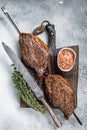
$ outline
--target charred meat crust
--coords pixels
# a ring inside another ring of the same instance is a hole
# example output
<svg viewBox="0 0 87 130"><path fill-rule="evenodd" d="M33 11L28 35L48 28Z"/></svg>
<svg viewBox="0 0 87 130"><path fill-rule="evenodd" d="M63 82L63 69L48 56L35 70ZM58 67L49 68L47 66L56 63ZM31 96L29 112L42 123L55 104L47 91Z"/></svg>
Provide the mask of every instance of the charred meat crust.
<svg viewBox="0 0 87 130"><path fill-rule="evenodd" d="M64 114L67 119L68 119L73 112L75 107L74 98L75 91L74 89L67 80L65 80L62 76L58 75L48 75L45 79L45 92L50 104L51 104L52 107L56 107L60 108L60 109Z"/></svg>
<svg viewBox="0 0 87 130"><path fill-rule="evenodd" d="M39 77L42 76L45 71L47 67L48 61L48 48L44 42L40 39L32 34L28 33L29 34L23 33L21 33L19 37L20 49L22 58L24 62L27 66L32 68L35 69L35 70Z"/></svg>

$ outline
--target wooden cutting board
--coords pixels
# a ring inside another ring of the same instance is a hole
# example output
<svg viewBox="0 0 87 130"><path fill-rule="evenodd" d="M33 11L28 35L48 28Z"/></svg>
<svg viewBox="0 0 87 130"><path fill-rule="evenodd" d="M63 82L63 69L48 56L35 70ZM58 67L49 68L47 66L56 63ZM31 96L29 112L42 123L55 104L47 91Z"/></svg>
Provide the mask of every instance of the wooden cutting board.
<svg viewBox="0 0 87 130"><path fill-rule="evenodd" d="M57 61L56 60L55 67L57 74L59 74L65 78L65 79L69 81L72 86L74 87L75 91L75 109L77 106L77 93L78 79L78 74L79 60L79 46L75 45L77 46L69 46L69 48L72 48L76 53L76 61L74 66L72 70L68 72L63 72L59 69L57 65ZM24 102L20 99L20 107L28 107ZM56 58L59 51L61 48L59 49L57 49L56 54Z"/></svg>

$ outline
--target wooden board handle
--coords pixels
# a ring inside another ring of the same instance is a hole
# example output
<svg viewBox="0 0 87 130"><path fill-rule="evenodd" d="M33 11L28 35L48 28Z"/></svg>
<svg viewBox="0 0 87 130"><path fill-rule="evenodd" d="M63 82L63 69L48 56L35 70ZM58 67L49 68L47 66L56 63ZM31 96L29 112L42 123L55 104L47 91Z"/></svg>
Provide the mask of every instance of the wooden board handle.
<svg viewBox="0 0 87 130"><path fill-rule="evenodd" d="M48 34L48 47L53 49L51 50L55 53L56 52L56 48L55 39L56 35L55 26L53 24L49 24L47 25L46 26L46 30Z"/></svg>
<svg viewBox="0 0 87 130"><path fill-rule="evenodd" d="M49 24L47 25L46 26L46 30L48 34L48 44L49 52L48 50L50 61L51 62L47 64L50 66L49 68L48 66L49 72L50 74L54 74L55 72L55 62L56 58L55 60L56 56L56 50L55 37L56 36L55 32L56 34L55 30L55 26L53 24ZM49 64L50 64L51 65L49 65Z"/></svg>
<svg viewBox="0 0 87 130"><path fill-rule="evenodd" d="M44 98L41 98L41 101L46 108L50 114L57 127L61 127L62 125L59 119L51 108L45 100Z"/></svg>

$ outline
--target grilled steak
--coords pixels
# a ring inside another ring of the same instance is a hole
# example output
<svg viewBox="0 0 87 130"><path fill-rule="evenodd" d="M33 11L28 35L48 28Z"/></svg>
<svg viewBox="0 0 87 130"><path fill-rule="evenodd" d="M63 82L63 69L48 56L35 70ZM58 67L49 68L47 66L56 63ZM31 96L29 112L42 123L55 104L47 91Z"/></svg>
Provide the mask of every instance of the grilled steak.
<svg viewBox="0 0 87 130"><path fill-rule="evenodd" d="M21 33L19 37L20 49L22 58L24 62L27 66L32 68L35 69L35 70L37 73L39 77L41 77L45 71L47 67L48 59L48 49L44 42L40 39L32 34Z"/></svg>
<svg viewBox="0 0 87 130"><path fill-rule="evenodd" d="M74 91L73 87L69 84L67 80L65 80L62 76L58 75L48 75L45 80L45 89L46 95L50 104L52 107L56 107L60 108L60 109L64 114L67 119L71 116L70 115L74 112L75 105L74 102Z"/></svg>

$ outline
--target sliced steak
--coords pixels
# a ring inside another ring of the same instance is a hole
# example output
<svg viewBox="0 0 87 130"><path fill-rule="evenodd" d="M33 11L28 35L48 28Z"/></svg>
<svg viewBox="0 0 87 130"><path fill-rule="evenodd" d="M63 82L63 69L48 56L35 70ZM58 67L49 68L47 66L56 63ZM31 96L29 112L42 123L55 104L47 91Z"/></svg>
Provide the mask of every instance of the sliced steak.
<svg viewBox="0 0 87 130"><path fill-rule="evenodd" d="M56 107L60 108L60 109L64 114L67 119L71 116L70 115L74 112L75 105L74 100L74 95L75 93L73 88L68 81L63 78L62 76L58 75L48 75L45 80L45 89L46 95L50 104L52 107Z"/></svg>

